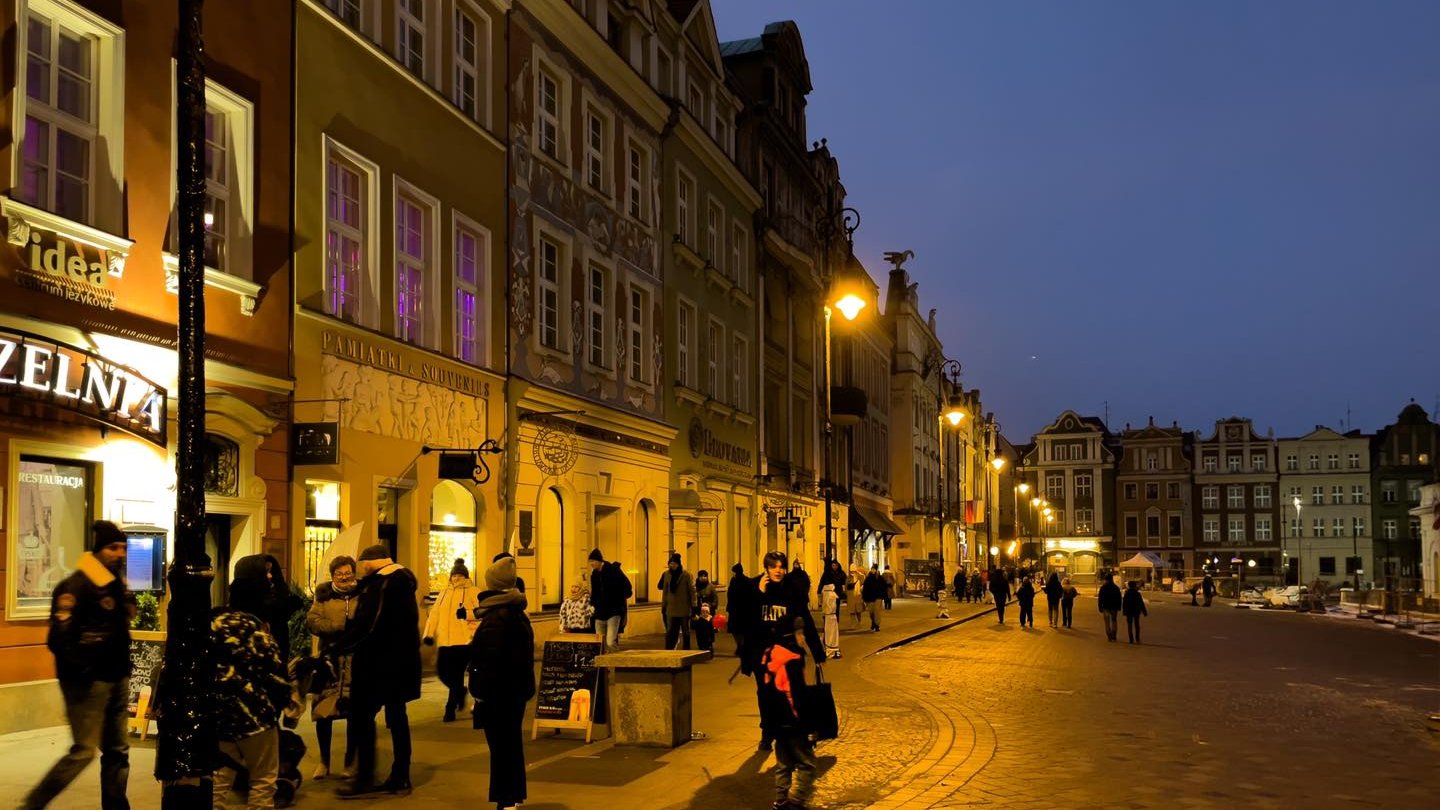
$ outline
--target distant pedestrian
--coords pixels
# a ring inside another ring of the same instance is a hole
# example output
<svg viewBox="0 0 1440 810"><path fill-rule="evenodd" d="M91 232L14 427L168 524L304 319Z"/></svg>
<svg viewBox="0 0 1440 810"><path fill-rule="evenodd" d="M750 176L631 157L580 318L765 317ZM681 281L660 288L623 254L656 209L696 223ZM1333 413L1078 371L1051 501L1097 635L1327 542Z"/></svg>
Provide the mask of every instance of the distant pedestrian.
<svg viewBox="0 0 1440 810"><path fill-rule="evenodd" d="M991 579L995 569L986 569L981 573L982 585L982 599L987 603L991 602L993 598L990 588Z"/></svg>
<svg viewBox="0 0 1440 810"><path fill-rule="evenodd" d="M1063 580L1062 587L1061 603L1062 613L1062 623L1065 628L1072 628L1074 602L1078 595L1078 590L1072 583L1068 577Z"/></svg>
<svg viewBox="0 0 1440 810"><path fill-rule="evenodd" d="M884 599L884 609L888 610L892 609L892 603L896 593L896 577L887 564L884 569L882 576L886 586L886 591Z"/></svg>
<svg viewBox="0 0 1440 810"><path fill-rule="evenodd" d="M984 599L984 578L979 570L975 570L970 575L969 588L970 598L975 602L982 602Z"/></svg>
<svg viewBox="0 0 1440 810"><path fill-rule="evenodd" d="M1207 572L1203 578L1201 587L1204 598L1204 607L1210 607L1214 596L1216 592L1216 586L1211 574Z"/></svg>
<svg viewBox="0 0 1440 810"><path fill-rule="evenodd" d="M811 579L808 573L804 569L800 560L798 558L793 561L791 571L787 578L792 587L800 588L808 606L810 598Z"/></svg>
<svg viewBox="0 0 1440 810"><path fill-rule="evenodd" d="M957 601L970 601L968 587L968 578L964 569L961 568L956 571L952 584L954 595Z"/></svg>
<svg viewBox="0 0 1440 810"><path fill-rule="evenodd" d="M840 603L844 601L847 577L843 568L837 559L829 559L826 564L817 586L817 593L823 597L824 587L828 584L833 585L837 597L835 611L838 617Z"/></svg>
<svg viewBox="0 0 1440 810"><path fill-rule="evenodd" d="M827 656L831 658L841 658L838 607L839 598L835 591L834 584L827 583L822 587L821 604L823 617L823 638Z"/></svg>
<svg viewBox="0 0 1440 810"><path fill-rule="evenodd" d="M945 585L945 580L942 567L939 563L932 563L929 574L931 589L931 601L938 601Z"/></svg>
<svg viewBox="0 0 1440 810"><path fill-rule="evenodd" d="M862 598L869 616L872 632L878 632L880 628L880 618L881 608L887 591L885 582L879 571L878 565L872 565L870 573L866 576L862 586Z"/></svg>
<svg viewBox="0 0 1440 810"><path fill-rule="evenodd" d="M492 565L485 573L485 590L479 594L475 613L479 623L470 647L470 669L469 692L475 700L472 726L483 730L490 753L489 801L501 810L523 803L527 797L522 727L527 703L536 692L533 631L526 613L527 599L515 586L517 580L513 558L506 558Z"/></svg>
<svg viewBox="0 0 1440 810"><path fill-rule="evenodd" d="M1016 594L1016 600L1019 605L1020 624L1022 628L1028 626L1033 628L1034 624L1033 615L1034 601L1036 593L1030 578L1025 576Z"/></svg>
<svg viewBox="0 0 1440 810"><path fill-rule="evenodd" d="M656 584L662 598L662 615L666 629L665 649L680 649L683 642L683 649L689 650L691 646L689 620L696 603L694 584L690 574L683 570L681 554L671 552L666 569Z"/></svg>
<svg viewBox="0 0 1440 810"><path fill-rule="evenodd" d="M1052 572L1044 587L1047 603L1049 623L1052 628L1057 627L1060 616L1060 605L1063 594L1063 588L1058 573Z"/></svg>
<svg viewBox="0 0 1440 810"><path fill-rule="evenodd" d="M357 754L357 772L353 781L336 792L340 798L361 798L383 793L407 795L411 792L410 769L412 748L407 703L420 698L420 626L416 596L417 580L413 573L391 559L388 546L377 544L363 549L358 558L361 576L356 613L336 647L338 652L353 653L352 709L348 727L350 742ZM375 783L376 751L376 714L383 709L392 742L393 760L388 777L381 783Z"/></svg>
<svg viewBox="0 0 1440 810"><path fill-rule="evenodd" d="M436 664L437 678L448 688L447 700L442 722L453 722L465 706L465 674L467 670L469 644L478 624L471 616L470 607L471 601L478 593L463 559L456 559L448 582L430 609L422 636L422 644L438 647Z"/></svg>
<svg viewBox="0 0 1440 810"><path fill-rule="evenodd" d="M1126 619L1129 643L1136 644L1140 643L1140 616L1149 614L1145 602L1136 581L1130 581L1122 599L1122 611Z"/></svg>
<svg viewBox="0 0 1440 810"><path fill-rule="evenodd" d="M590 582L590 598L597 635L602 633L606 651L613 651L619 648L620 636L624 622L626 605L633 592L630 580L617 562L607 562L599 548L594 548L589 552L588 563L591 569ZM517 586L517 590L524 594L523 589Z"/></svg>
<svg viewBox="0 0 1440 810"><path fill-rule="evenodd" d="M751 632L755 609L759 597L757 580L744 574L743 564L737 562L731 567L732 575L727 587L726 604L727 631L734 637L737 659L745 648L747 634Z"/></svg>
<svg viewBox="0 0 1440 810"><path fill-rule="evenodd" d="M101 749L100 804L103 810L129 810L126 794L129 770L127 719L128 678L132 668L130 653L130 621L135 601L125 584L127 537L114 523L99 520L93 524L90 550L79 557L76 570L54 587L46 645L55 658L57 676L73 741L68 753L55 763L19 806L25 810L42 809L83 772Z"/></svg>
<svg viewBox="0 0 1440 810"><path fill-rule="evenodd" d="M1107 573L1105 577L1105 583L1100 586L1098 593L1098 607L1104 621L1107 639L1113 642L1117 640L1118 632L1118 614L1122 606L1122 595L1120 589L1114 582L1114 575Z"/></svg>
<svg viewBox="0 0 1440 810"><path fill-rule="evenodd" d="M216 612L210 620L211 688L208 718L219 736L219 765L213 774L212 797L216 808L234 808L232 793L239 772L247 773L248 793L244 806L253 810L274 808L280 765L280 720L293 695L280 647L259 614L273 607L273 591L263 555L251 555L236 561L229 588L228 606Z"/></svg>
<svg viewBox="0 0 1440 810"><path fill-rule="evenodd" d="M315 725L320 761L313 774L315 781L328 778L334 722L349 717L353 661L351 655L336 652L336 646L355 611L357 600L356 560L346 554L331 559L329 566L331 580L316 587L313 600L306 617L306 628L311 634L319 654L327 663L330 676L319 688L310 708ZM353 777L354 749L347 739L344 756L344 773L347 779Z"/></svg>
<svg viewBox="0 0 1440 810"><path fill-rule="evenodd" d="M859 564L852 566L846 586L847 590L847 601L857 629L861 627L865 604L863 595L866 576L864 569Z"/></svg>
<svg viewBox="0 0 1440 810"><path fill-rule="evenodd" d="M710 580L708 571L701 570L697 572L694 584L696 596L696 607L692 620L693 627L698 648L713 653L715 633L713 620L718 610L718 592L715 586Z"/></svg>
<svg viewBox="0 0 1440 810"><path fill-rule="evenodd" d="M1004 572L997 569L991 571L989 575L989 591L995 604L998 623L1004 624L1005 607L1009 599L1009 591Z"/></svg>

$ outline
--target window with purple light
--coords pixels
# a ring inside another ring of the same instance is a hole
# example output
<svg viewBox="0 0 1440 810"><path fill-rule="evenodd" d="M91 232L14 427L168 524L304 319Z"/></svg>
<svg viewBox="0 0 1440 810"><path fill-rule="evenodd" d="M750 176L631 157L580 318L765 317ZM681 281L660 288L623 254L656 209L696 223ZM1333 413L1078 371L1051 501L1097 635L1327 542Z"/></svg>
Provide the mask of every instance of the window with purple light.
<svg viewBox="0 0 1440 810"><path fill-rule="evenodd" d="M396 299L397 307L396 334L403 341L419 344L425 343L423 322L424 310L426 254L426 218L424 209L414 200L401 196L396 201Z"/></svg>

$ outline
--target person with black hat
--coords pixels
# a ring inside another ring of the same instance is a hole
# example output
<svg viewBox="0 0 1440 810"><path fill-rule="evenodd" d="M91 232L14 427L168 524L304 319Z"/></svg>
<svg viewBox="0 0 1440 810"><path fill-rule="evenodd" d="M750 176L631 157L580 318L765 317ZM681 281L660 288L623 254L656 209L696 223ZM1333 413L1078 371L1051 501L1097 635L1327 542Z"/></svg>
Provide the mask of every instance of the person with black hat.
<svg viewBox="0 0 1440 810"><path fill-rule="evenodd" d="M448 583L430 608L422 638L424 644L438 647L436 663L437 677L449 690L442 722L453 722L458 714L465 706L465 675L468 657L468 647L477 625L471 616L469 601L478 590L470 579L468 569L463 559L456 559Z"/></svg>
<svg viewBox="0 0 1440 810"><path fill-rule="evenodd" d="M101 806L106 810L128 810L127 789L129 764L126 726L129 676L132 668L129 652L131 619L135 603L124 582L128 538L113 522L97 521L93 524L90 551L80 556L76 571L60 582L53 591L47 645L55 658L57 675L74 744L29 793L20 806L26 810L44 808L79 775L101 750Z"/></svg>
<svg viewBox="0 0 1440 810"><path fill-rule="evenodd" d="M410 791L411 738L406 703L420 698L420 626L416 596L418 583L413 573L391 559L388 547L379 543L363 549L358 558L361 578L355 615L336 647L339 654L352 653L351 714L348 727L351 744L357 755L357 772L353 781L336 792L341 799L366 797L381 793L408 795ZM388 778L382 783L375 783L376 747L375 715L383 708L390 733L394 759Z"/></svg>
<svg viewBox="0 0 1440 810"><path fill-rule="evenodd" d="M742 564L738 562L731 567L732 576L728 584L726 594L726 628L734 638L737 659L741 656L745 649L746 637L754 620L755 606L758 602L758 584L757 579L746 576Z"/></svg>
<svg viewBox="0 0 1440 810"><path fill-rule="evenodd" d="M619 635L621 631L627 603L634 590L628 577L617 562L607 562L599 548L594 548L589 552L588 563L591 569L590 580L590 604L594 611L593 617L597 634L602 636L607 651L613 651L619 648Z"/></svg>
<svg viewBox="0 0 1440 810"><path fill-rule="evenodd" d="M514 558L502 558L485 572L485 591L479 594L475 616L480 622L470 646L470 695L474 697L473 726L484 731L490 754L489 800L502 810L524 802L527 797L522 728L526 705L536 692L533 631L526 613L527 599L515 586L516 576Z"/></svg>
<svg viewBox="0 0 1440 810"><path fill-rule="evenodd" d="M680 553L671 552L666 569L656 584L662 598L662 616L665 622L666 634L665 643L666 649L678 649L680 644L688 651L691 647L689 621L696 604L696 595L692 578L684 569Z"/></svg>

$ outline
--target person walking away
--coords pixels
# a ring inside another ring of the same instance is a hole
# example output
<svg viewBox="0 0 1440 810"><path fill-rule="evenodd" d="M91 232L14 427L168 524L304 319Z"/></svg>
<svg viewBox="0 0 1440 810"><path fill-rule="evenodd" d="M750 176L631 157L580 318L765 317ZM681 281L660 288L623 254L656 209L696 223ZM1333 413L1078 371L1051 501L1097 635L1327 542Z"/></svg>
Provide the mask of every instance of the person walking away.
<svg viewBox="0 0 1440 810"><path fill-rule="evenodd" d="M311 715L315 723L320 762L313 774L315 781L328 778L334 721L349 717L351 695L352 655L337 652L336 645L354 612L356 601L356 560L346 555L334 557L329 564L330 582L318 585L306 618L306 627L312 636L312 642L320 657L327 662L330 675L312 702ZM354 750L347 740L344 757L344 773L347 778L353 777Z"/></svg>
<svg viewBox="0 0 1440 810"><path fill-rule="evenodd" d="M895 576L888 565L884 569L882 576L886 586L886 590L884 600L884 609L888 610L892 609L892 602L895 597L896 591L896 580Z"/></svg>
<svg viewBox="0 0 1440 810"><path fill-rule="evenodd" d="M1204 607L1210 607L1214 596L1216 592L1216 585L1210 573L1205 573L1202 583L1202 591L1204 598Z"/></svg>
<svg viewBox="0 0 1440 810"><path fill-rule="evenodd" d="M982 574L982 596L984 601L989 602L993 599L991 589L991 580L994 573L994 569L987 569Z"/></svg>
<svg viewBox="0 0 1440 810"><path fill-rule="evenodd" d="M594 608L591 604L591 593L580 584L571 584L569 597L562 602L559 613L559 626L562 633L595 633Z"/></svg>
<svg viewBox="0 0 1440 810"><path fill-rule="evenodd" d="M1138 582L1131 580L1128 584L1122 600L1122 612L1126 618L1128 639L1129 643L1136 644L1140 643L1140 617L1149 613L1142 595L1138 587Z"/></svg>
<svg viewBox="0 0 1440 810"><path fill-rule="evenodd" d="M732 576L727 586L726 603L727 630L734 639L737 659L745 648L746 637L751 631L749 623L753 617L758 599L758 590L757 581L745 575L743 565L737 562L731 568Z"/></svg>
<svg viewBox="0 0 1440 810"><path fill-rule="evenodd" d="M213 775L213 801L216 808L234 808L232 789L239 771L246 771L249 794L244 806L253 810L273 809L279 768L281 714L291 702L292 691L278 643L259 614L273 608L273 588L264 555L251 555L237 560L229 587L229 606L215 612L210 623L210 648L213 670L210 721L214 724L219 738L219 764Z"/></svg>
<svg viewBox="0 0 1440 810"><path fill-rule="evenodd" d="M602 633L606 651L618 650L625 617L625 607L633 592L633 587L618 562L607 562L599 548L593 548L587 557L591 568L590 597L597 635Z"/></svg>
<svg viewBox="0 0 1440 810"><path fill-rule="evenodd" d="M1049 624L1052 628L1057 627L1060 617L1060 605L1063 595L1063 588L1058 573L1052 572L1044 587L1047 603Z"/></svg>
<svg viewBox="0 0 1440 810"><path fill-rule="evenodd" d="M657 588L662 596L662 615L664 619L666 632L665 649L679 649L683 641L683 649L690 650L689 618L695 606L695 591L692 577L683 568L681 554L671 552L666 569L657 583Z"/></svg>
<svg viewBox="0 0 1440 810"><path fill-rule="evenodd" d="M811 580L809 574L804 569L800 560L797 557L792 564L792 568L789 579L793 587L799 588L808 606L810 597L809 592L811 585Z"/></svg>
<svg viewBox="0 0 1440 810"><path fill-rule="evenodd" d="M1033 613L1034 601L1036 593L1030 577L1024 577L1016 595L1016 599L1019 605L1020 624L1022 628L1027 626L1034 628Z"/></svg>
<svg viewBox="0 0 1440 810"><path fill-rule="evenodd" d="M57 676L73 741L69 751L56 762L19 805L24 810L37 810L46 806L84 771L100 749L101 810L128 810L127 788L129 769L127 730L128 679L132 668L130 656L130 622L135 603L124 582L128 538L113 522L97 521L92 525L90 550L80 556L76 570L59 583L53 591L46 644L55 659Z"/></svg>
<svg viewBox="0 0 1440 810"><path fill-rule="evenodd" d="M958 568L955 574L952 584L953 592L957 601L969 602L968 576L963 568Z"/></svg>
<svg viewBox="0 0 1440 810"><path fill-rule="evenodd" d="M1120 589L1115 583L1113 574L1106 574L1104 584L1099 588L1098 595L1099 610L1104 620L1107 639L1112 642L1117 640L1118 630L1118 614L1122 606L1122 597Z"/></svg>
<svg viewBox="0 0 1440 810"><path fill-rule="evenodd" d="M470 646L470 694L474 698L473 727L483 729L490 754L489 800L501 810L523 803L527 797L522 728L526 705L536 692L533 630L526 613L527 601L515 586L517 579L514 558L507 558L494 563L485 573L485 590L479 594L475 614L480 622Z"/></svg>
<svg viewBox="0 0 1440 810"><path fill-rule="evenodd" d="M1004 624L1005 607L1009 599L1009 589L1003 572L996 569L989 572L988 581L989 592L996 607L997 620L999 624Z"/></svg>
<svg viewBox="0 0 1440 810"><path fill-rule="evenodd" d="M832 583L826 583L822 588L821 601L823 620L823 637L826 653L828 658L840 658L839 635L838 596Z"/></svg>
<svg viewBox="0 0 1440 810"><path fill-rule="evenodd" d="M1072 629L1073 609L1074 602L1078 594L1078 590L1072 583L1068 577L1063 580L1061 600L1062 616L1063 627Z"/></svg>
<svg viewBox="0 0 1440 810"><path fill-rule="evenodd" d="M267 625L272 636L279 648L282 659L288 663L291 656L289 623L292 616L304 606L299 596L291 591L287 583L279 560L274 555L264 555L266 584L263 604L257 617Z"/></svg>
<svg viewBox="0 0 1440 810"><path fill-rule="evenodd" d="M357 773L351 783L336 791L341 799L361 798L383 793L406 795L410 793L411 738L406 703L420 698L420 625L416 599L417 581L413 573L391 559L386 545L378 544L365 548L359 556L361 578L355 614L336 647L339 652L353 654L351 714L348 725L350 743L357 755ZM392 741L393 761L388 777L381 783L374 782L376 762L376 714L383 709Z"/></svg>
<svg viewBox="0 0 1440 810"><path fill-rule="evenodd" d="M713 654L715 634L713 619L718 609L718 591L709 577L708 571L702 570L697 572L694 584L697 604L693 620L693 625L698 648L709 651Z"/></svg>
<svg viewBox="0 0 1440 810"><path fill-rule="evenodd" d="M969 579L969 586L968 590L970 599L975 602L982 602L984 599L984 578L978 570L970 572Z"/></svg>
<svg viewBox="0 0 1440 810"><path fill-rule="evenodd" d="M857 629L861 626L861 617L864 611L863 584L865 577L863 569L858 565L853 565L846 583L847 601Z"/></svg>
<svg viewBox="0 0 1440 810"><path fill-rule="evenodd" d="M449 582L430 609L421 641L428 646L437 646L437 677L448 689L447 700L442 722L453 722L465 706L465 674L467 669L469 644L478 623L472 618L469 606L471 599L478 593L463 559L457 559L452 567Z"/></svg>
<svg viewBox="0 0 1440 810"><path fill-rule="evenodd" d="M880 612L886 592L886 585L877 565L872 565L870 573L866 576L861 588L861 596L870 619L871 631L877 633L880 629Z"/></svg>

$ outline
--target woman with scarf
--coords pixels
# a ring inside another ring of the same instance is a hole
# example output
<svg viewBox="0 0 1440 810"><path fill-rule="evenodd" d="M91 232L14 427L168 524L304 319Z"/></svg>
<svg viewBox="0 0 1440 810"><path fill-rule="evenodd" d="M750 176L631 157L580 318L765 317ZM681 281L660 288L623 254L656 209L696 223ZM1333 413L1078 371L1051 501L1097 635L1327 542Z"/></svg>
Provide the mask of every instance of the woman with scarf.
<svg viewBox="0 0 1440 810"><path fill-rule="evenodd" d="M422 639L423 644L438 646L436 667L439 680L449 689L443 722L454 722L457 712L463 710L465 703L465 674L468 657L468 647L477 624L471 617L467 605L475 588L463 559L457 559L450 573L449 582L430 609Z"/></svg>
<svg viewBox="0 0 1440 810"><path fill-rule="evenodd" d="M696 607L696 595L692 577L683 568L681 555L673 552L669 558L667 569L660 578L656 586L662 596L662 613L666 628L666 649L677 649L679 641L683 641L683 649L690 650L689 618Z"/></svg>
<svg viewBox="0 0 1440 810"><path fill-rule="evenodd" d="M318 585L306 619L306 624L318 654L327 660L332 675L321 687L312 704L311 713L315 723L320 760L313 774L315 781L328 777L334 720L347 718L350 699L351 655L335 655L331 649L355 611L356 581L356 562L352 557L341 555L329 562L330 582ZM352 775L354 754L347 742L344 759L346 779Z"/></svg>
<svg viewBox="0 0 1440 810"><path fill-rule="evenodd" d="M696 601L696 610L692 620L698 648L713 653L715 637L714 618L718 613L718 592L707 571L701 570L696 573L695 583Z"/></svg>
<svg viewBox="0 0 1440 810"><path fill-rule="evenodd" d="M480 593L474 614L479 624L470 645L470 694L474 699L473 728L483 729L490 752L489 800L501 810L523 803L527 797L522 727L526 704L535 694L533 631L526 613L527 600L516 588L515 558L505 557L494 563L485 573L486 590Z"/></svg>

